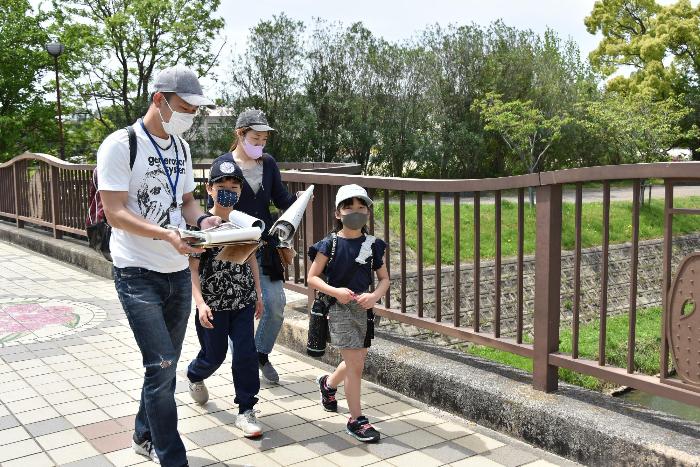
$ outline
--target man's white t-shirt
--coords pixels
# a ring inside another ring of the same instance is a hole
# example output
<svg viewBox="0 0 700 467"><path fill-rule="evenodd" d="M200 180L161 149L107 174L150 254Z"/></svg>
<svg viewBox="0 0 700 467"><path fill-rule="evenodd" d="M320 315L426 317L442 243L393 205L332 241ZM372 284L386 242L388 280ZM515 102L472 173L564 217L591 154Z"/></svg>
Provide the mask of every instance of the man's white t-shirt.
<svg viewBox="0 0 700 467"><path fill-rule="evenodd" d="M164 227L171 223L170 208L173 201L172 189L160 158L139 120L133 125L137 143L137 152L133 170L129 166L129 147L128 134L125 129L118 130L107 137L101 145L97 153L98 186L100 191L128 191L128 199L126 207L149 222ZM188 267L188 259L177 252L173 246L166 241L153 239L129 233L121 229L113 228L110 243L110 249L114 266L121 268L128 267L139 267L162 273L168 273L180 271ZM189 144L174 136L173 141L152 136L159 149L174 185L178 171L179 177L176 187L176 202L181 208L183 194L194 191L195 187ZM187 152L187 158L182 153L181 140ZM177 165L178 158L180 170L174 170Z"/></svg>

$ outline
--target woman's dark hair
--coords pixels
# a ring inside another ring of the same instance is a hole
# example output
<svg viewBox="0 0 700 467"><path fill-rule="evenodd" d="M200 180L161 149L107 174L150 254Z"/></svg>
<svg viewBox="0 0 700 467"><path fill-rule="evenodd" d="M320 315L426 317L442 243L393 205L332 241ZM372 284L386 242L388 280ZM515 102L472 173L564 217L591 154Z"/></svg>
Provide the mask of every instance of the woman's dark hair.
<svg viewBox="0 0 700 467"><path fill-rule="evenodd" d="M234 138L231 144L230 150L228 151L233 152L237 146L239 137L238 136L237 132L238 128L234 133ZM244 136L252 129L250 128L243 128L243 129L242 137L246 137Z"/></svg>
<svg viewBox="0 0 700 467"><path fill-rule="evenodd" d="M354 200L358 200L360 203L366 207L368 207L367 203L364 199L358 198L350 198L343 201L336 207L336 211L340 211L341 209L349 207L353 205ZM343 227L341 220L336 218L335 220L333 230L332 228L331 233L338 233ZM361 232L364 234L369 234L369 231L366 225L362 227Z"/></svg>

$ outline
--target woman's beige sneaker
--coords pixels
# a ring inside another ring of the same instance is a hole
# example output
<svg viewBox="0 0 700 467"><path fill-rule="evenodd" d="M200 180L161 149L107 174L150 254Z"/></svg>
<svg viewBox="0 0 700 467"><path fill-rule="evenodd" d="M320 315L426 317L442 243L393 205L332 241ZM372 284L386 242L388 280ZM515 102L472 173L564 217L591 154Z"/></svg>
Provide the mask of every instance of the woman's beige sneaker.
<svg viewBox="0 0 700 467"><path fill-rule="evenodd" d="M205 385L203 380L199 382L189 382L189 393L192 398L197 404L202 405L206 404L209 398L208 390Z"/></svg>

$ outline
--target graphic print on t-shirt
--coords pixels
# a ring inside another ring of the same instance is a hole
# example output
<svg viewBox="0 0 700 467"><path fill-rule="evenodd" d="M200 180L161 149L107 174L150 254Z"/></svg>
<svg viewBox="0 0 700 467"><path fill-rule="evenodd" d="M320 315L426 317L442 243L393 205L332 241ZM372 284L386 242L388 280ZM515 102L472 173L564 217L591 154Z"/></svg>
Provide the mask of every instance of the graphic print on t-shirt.
<svg viewBox="0 0 700 467"><path fill-rule="evenodd" d="M172 189L169 183L166 175L158 159L156 157L157 166L153 166L146 173L137 192L137 199L140 213L144 218L153 222L162 227L170 223L169 214L169 209L173 199Z"/></svg>

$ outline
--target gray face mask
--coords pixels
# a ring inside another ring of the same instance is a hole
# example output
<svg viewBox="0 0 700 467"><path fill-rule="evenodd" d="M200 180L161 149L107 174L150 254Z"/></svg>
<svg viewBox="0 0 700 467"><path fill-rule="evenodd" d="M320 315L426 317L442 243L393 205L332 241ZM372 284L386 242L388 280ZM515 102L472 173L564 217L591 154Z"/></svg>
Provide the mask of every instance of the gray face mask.
<svg viewBox="0 0 700 467"><path fill-rule="evenodd" d="M356 212L345 215L343 215L340 217L344 227L354 230L359 230L367 224L369 218L369 214L363 213Z"/></svg>

